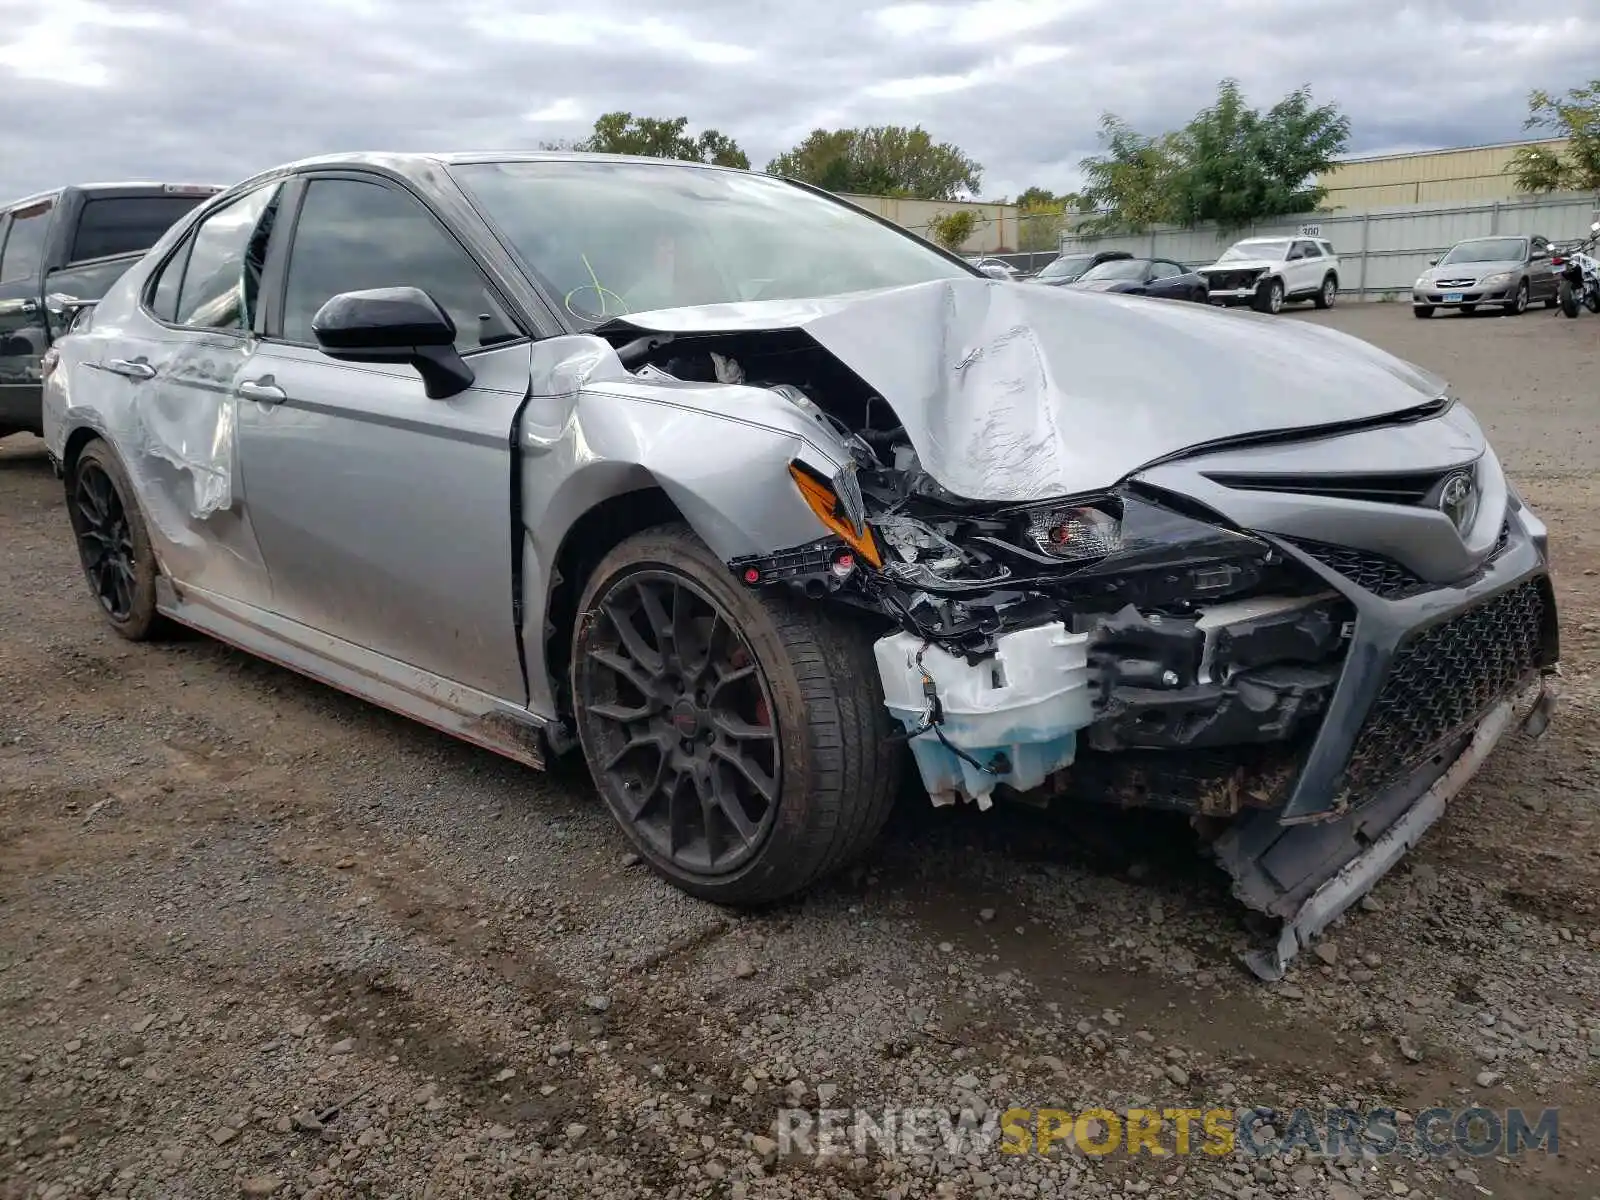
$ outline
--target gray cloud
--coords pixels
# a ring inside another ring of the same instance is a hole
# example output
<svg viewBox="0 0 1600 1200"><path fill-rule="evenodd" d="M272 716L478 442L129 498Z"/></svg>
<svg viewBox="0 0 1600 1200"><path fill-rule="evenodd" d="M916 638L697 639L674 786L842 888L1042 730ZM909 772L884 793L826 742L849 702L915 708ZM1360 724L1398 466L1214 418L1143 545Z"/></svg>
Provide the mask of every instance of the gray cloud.
<svg viewBox="0 0 1600 1200"><path fill-rule="evenodd" d="M1237 76L1256 103L1267 103L1304 82L1352 114L1357 151L1454 145L1517 138L1529 88L1562 89L1591 77L1600 55L1600 16L1591 0L1549 0L1511 16L1499 0L1216 0L1184 6L1153 0L975 0L865 4L843 0L686 0L667 9L645 0L553 0L534 16L523 6L480 0L449 6L403 0L56 0L21 10L47 14L36 26L8 17L0 49L0 78L8 114L0 198L73 181L134 177L228 182L281 161L332 150L519 147L583 133L596 114L609 109L688 117L733 135L759 165L818 126L883 122L920 123L983 162L986 194L1014 193L1027 185L1071 186L1106 108L1153 132L1176 126L1210 98L1219 77Z"/></svg>

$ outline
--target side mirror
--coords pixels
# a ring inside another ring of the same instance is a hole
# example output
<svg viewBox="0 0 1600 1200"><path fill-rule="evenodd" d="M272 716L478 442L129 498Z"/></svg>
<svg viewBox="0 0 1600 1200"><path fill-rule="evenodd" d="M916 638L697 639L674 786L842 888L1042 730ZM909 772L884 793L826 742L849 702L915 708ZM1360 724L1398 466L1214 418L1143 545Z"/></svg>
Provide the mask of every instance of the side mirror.
<svg viewBox="0 0 1600 1200"><path fill-rule="evenodd" d="M468 388L474 381L473 372L453 347L457 332L452 320L428 293L415 287L395 287L343 293L331 297L313 317L312 331L322 352L339 361L381 363L408 363L419 372L429 399L446 399Z"/></svg>
<svg viewBox="0 0 1600 1200"><path fill-rule="evenodd" d="M1439 256L1433 256L1428 259L1428 264L1431 266L1436 266L1439 262Z"/></svg>

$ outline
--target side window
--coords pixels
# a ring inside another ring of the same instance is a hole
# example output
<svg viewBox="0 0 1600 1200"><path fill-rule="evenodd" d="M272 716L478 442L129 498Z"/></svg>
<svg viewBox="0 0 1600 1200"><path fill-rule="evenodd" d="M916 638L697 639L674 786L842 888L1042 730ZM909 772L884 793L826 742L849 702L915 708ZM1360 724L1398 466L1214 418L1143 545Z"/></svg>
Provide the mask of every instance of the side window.
<svg viewBox="0 0 1600 1200"><path fill-rule="evenodd" d="M33 207L13 213L9 231L0 260L0 283L29 279L38 275L42 266L47 233L54 206L47 204L42 207Z"/></svg>
<svg viewBox="0 0 1600 1200"><path fill-rule="evenodd" d="M1295 250L1299 252L1300 257L1308 259L1322 257L1321 251L1315 243L1310 241L1295 242Z"/></svg>
<svg viewBox="0 0 1600 1200"><path fill-rule="evenodd" d="M161 320L168 323L175 323L181 285L194 240L191 234L177 249L160 268L147 293L147 305L152 313Z"/></svg>
<svg viewBox="0 0 1600 1200"><path fill-rule="evenodd" d="M309 183L296 225L287 274L282 336L292 342L315 344L311 320L328 299L343 292L408 285L427 291L451 318L457 331L456 348L460 354L521 336L499 306L489 285L465 251L442 230L422 204L410 195L387 185L344 179L318 179Z"/></svg>
<svg viewBox="0 0 1600 1200"><path fill-rule="evenodd" d="M173 322L196 328L243 331L251 327L280 184L272 184L253 191L204 218L187 239L188 246L167 263L167 272L184 260ZM167 282L164 273L155 290L159 293Z"/></svg>
<svg viewBox="0 0 1600 1200"><path fill-rule="evenodd" d="M1173 278L1184 273L1183 269L1175 264L1164 260L1157 260L1152 263L1150 278L1155 279Z"/></svg>

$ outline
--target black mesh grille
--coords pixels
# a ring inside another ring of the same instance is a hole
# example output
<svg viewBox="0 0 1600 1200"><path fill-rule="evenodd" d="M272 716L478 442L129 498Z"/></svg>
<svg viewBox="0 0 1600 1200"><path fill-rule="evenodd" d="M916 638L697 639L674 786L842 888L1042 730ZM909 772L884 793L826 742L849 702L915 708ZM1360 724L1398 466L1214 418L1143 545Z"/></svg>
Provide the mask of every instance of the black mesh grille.
<svg viewBox="0 0 1600 1200"><path fill-rule="evenodd" d="M1370 551L1333 545L1295 538L1291 540L1296 546L1366 590L1386 599L1400 599L1431 590L1435 585L1430 584L1393 559Z"/></svg>
<svg viewBox="0 0 1600 1200"><path fill-rule="evenodd" d="M1539 665L1545 606L1544 594L1539 580L1531 580L1441 624L1430 627L1400 646L1389 674L1360 731L1339 789L1365 798L1433 756L1480 718L1495 702L1509 695Z"/></svg>

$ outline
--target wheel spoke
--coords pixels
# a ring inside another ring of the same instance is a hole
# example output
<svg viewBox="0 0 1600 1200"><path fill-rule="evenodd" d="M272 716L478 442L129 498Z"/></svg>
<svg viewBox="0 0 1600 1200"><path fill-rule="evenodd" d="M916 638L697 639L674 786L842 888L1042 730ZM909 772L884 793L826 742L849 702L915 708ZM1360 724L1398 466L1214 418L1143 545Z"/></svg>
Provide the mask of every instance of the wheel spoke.
<svg viewBox="0 0 1600 1200"><path fill-rule="evenodd" d="M672 623L654 587L647 583L642 583L637 586L641 607L655 634L663 658L671 658L668 647L672 635Z"/></svg>
<svg viewBox="0 0 1600 1200"><path fill-rule="evenodd" d="M727 668L720 664L715 664L713 670L716 677L708 693L708 704L713 706L717 704L722 693L725 689L741 681L754 678L756 674L754 664L736 668Z"/></svg>
<svg viewBox="0 0 1600 1200"><path fill-rule="evenodd" d="M776 734L772 726L754 724L744 720L736 715L717 713L714 722L717 731L736 741L775 741Z"/></svg>
<svg viewBox="0 0 1600 1200"><path fill-rule="evenodd" d="M645 702L636 706L630 706L614 703L598 703L590 706L590 711L595 715L624 725L646 720L658 707L655 701L647 698Z"/></svg>
<svg viewBox="0 0 1600 1200"><path fill-rule="evenodd" d="M614 601L609 600L602 606L625 651L642 668L653 676L658 676L664 667L663 656L659 650L651 648L638 631L630 613L622 612Z"/></svg>
<svg viewBox="0 0 1600 1200"><path fill-rule="evenodd" d="M759 833L758 826L750 820L737 795L723 783L721 772L717 772L713 777L712 787L718 811L734 831L745 846L750 847L754 845Z"/></svg>
<svg viewBox="0 0 1600 1200"><path fill-rule="evenodd" d="M685 776L681 772L673 779L668 792L668 840L669 852L675 856L688 845L692 831L690 820L693 814L695 797L689 795L695 788L684 786Z"/></svg>
<svg viewBox="0 0 1600 1200"><path fill-rule="evenodd" d="M620 676L639 692L640 694L653 708L655 704L652 680L638 663L611 650L597 648L590 651L591 658Z"/></svg>
<svg viewBox="0 0 1600 1200"><path fill-rule="evenodd" d="M775 803L777 796L777 787L775 779L768 775L763 767L751 761L749 757L730 747L719 745L713 747L713 754L719 759L732 767L770 804Z"/></svg>
<svg viewBox="0 0 1600 1200"><path fill-rule="evenodd" d="M694 630L695 596L685 588L674 588L671 621L671 637L673 657L684 674L692 679L698 679L709 659L709 639L706 653L702 654ZM717 619L713 612L712 619L713 628Z"/></svg>
<svg viewBox="0 0 1600 1200"><path fill-rule="evenodd" d="M693 787L699 802L701 823L704 833L708 861L714 865L721 856L725 839L718 828L719 801L715 793L715 785L712 775L702 771L693 776Z"/></svg>

